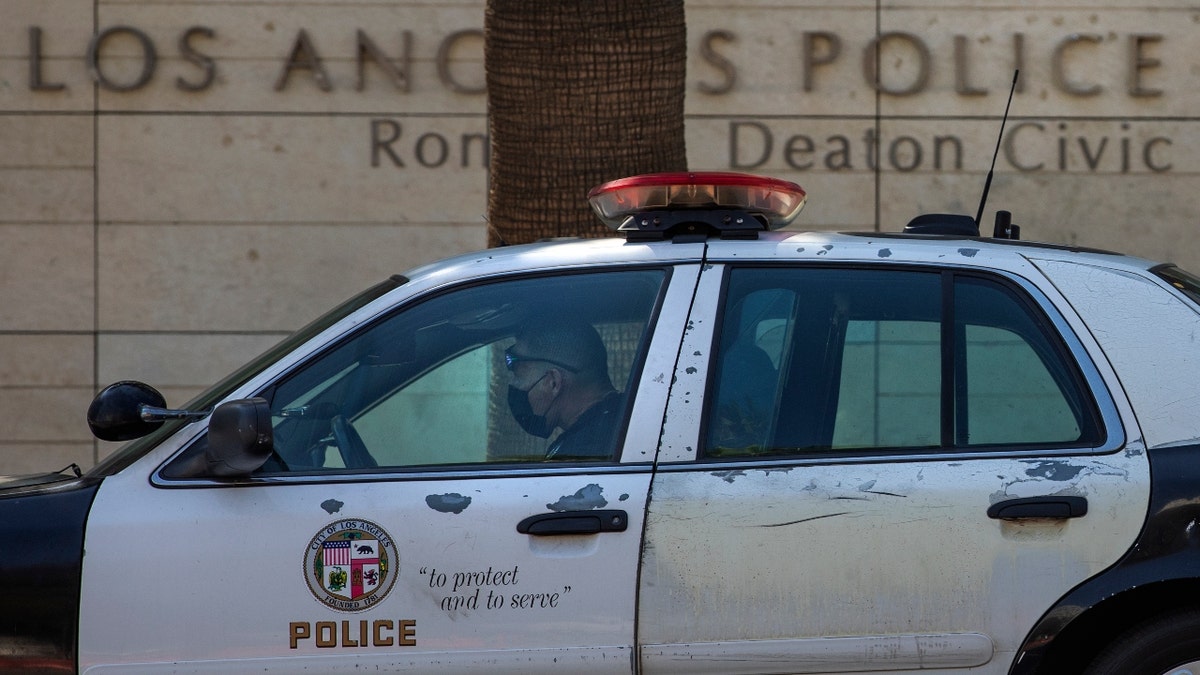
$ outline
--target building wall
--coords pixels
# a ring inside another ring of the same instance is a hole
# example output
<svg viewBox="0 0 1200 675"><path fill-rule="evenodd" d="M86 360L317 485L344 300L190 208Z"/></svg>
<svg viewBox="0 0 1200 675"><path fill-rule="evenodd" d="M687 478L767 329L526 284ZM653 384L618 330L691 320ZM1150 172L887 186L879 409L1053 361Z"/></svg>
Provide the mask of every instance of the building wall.
<svg viewBox="0 0 1200 675"><path fill-rule="evenodd" d="M116 447L91 440L83 417L98 387L121 378L154 383L174 406L336 302L380 278L425 261L485 246L487 143L482 48L483 0L367 2L120 0L0 0L0 420L0 474L90 465ZM1195 52L1200 11L1182 2L1061 1L1049 9L1022 9L1009 2L689 0L688 137L691 168L750 171L796 180L811 192L799 227L898 230L913 216L930 210L975 214L1015 67L1022 70L987 209L1010 209L1025 238L1119 249L1200 269L1200 245L1191 228L1200 197L1195 187L1200 58Z"/></svg>

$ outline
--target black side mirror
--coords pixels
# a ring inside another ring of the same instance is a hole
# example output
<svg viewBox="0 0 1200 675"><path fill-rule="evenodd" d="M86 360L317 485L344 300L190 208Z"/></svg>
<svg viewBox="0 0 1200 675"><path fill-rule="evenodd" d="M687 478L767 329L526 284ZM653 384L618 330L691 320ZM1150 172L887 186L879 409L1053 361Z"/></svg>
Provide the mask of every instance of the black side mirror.
<svg viewBox="0 0 1200 675"><path fill-rule="evenodd" d="M161 409L165 407L165 400L161 393L149 385L135 381L121 381L104 388L95 397L87 410L87 422L92 432L97 438L107 441L127 441L144 436L158 429L163 423L162 419L147 419L142 415L146 407Z"/></svg>
<svg viewBox="0 0 1200 675"><path fill-rule="evenodd" d="M213 476L241 476L248 475L263 465L273 454L273 431L269 403L262 397L229 401L219 406L213 412L209 422L208 443L205 455L207 474Z"/></svg>

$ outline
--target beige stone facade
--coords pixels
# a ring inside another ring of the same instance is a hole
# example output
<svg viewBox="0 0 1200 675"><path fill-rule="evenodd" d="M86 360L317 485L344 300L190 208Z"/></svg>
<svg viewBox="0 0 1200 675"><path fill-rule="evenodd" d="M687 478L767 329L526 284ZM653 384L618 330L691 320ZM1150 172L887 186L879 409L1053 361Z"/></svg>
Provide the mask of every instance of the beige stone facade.
<svg viewBox="0 0 1200 675"><path fill-rule="evenodd" d="M355 2L116 0L0 0L0 420L0 474L90 465L113 449L90 439L83 414L97 387L118 379L142 379L160 388L174 406L355 290L419 263L485 245L487 143L482 57L483 1ZM933 210L974 214L991 158L1014 67L1022 69L987 211L1009 208L1028 239L1120 249L1200 270L1200 242L1193 230L1200 199L1193 134L1200 132L1200 10L1183 1L1063 1L1048 9L1020 8L1010 2L689 0L688 144L691 168L751 171L795 180L811 191L801 227L898 230L912 215Z"/></svg>

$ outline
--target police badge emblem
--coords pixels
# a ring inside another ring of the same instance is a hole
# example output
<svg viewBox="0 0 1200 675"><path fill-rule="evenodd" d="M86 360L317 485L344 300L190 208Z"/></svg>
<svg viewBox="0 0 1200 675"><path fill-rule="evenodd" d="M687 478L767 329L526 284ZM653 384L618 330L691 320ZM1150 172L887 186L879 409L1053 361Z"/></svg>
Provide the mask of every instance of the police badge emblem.
<svg viewBox="0 0 1200 675"><path fill-rule="evenodd" d="M384 599L393 586L398 570L399 559L394 542L384 529L371 521L351 519L344 519L329 524L313 537L304 553L304 575L310 591L317 600L329 608L349 612L356 612L371 608Z"/></svg>

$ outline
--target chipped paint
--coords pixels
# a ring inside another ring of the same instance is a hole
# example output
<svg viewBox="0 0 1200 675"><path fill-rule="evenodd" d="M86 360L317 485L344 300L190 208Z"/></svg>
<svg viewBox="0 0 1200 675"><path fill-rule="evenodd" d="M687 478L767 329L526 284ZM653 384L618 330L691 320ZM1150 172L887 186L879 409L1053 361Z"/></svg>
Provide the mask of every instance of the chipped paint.
<svg viewBox="0 0 1200 675"><path fill-rule="evenodd" d="M321 508L331 515L340 511L340 510L344 505L344 503L336 499L327 499L320 504Z"/></svg>
<svg viewBox="0 0 1200 675"><path fill-rule="evenodd" d="M888 258L892 256L892 251L888 248L883 248L878 251L877 255L881 258Z"/></svg>
<svg viewBox="0 0 1200 675"><path fill-rule="evenodd" d="M873 490L877 482L876 480L871 480L858 486L858 490L863 493L885 496L889 496L901 498L906 498L906 495L882 490ZM919 476L917 480L921 480Z"/></svg>
<svg viewBox="0 0 1200 675"><path fill-rule="evenodd" d="M782 527L810 522L823 519L847 515L850 513L845 511L820 515L807 518L779 523L765 524L755 526L758 527L769 528Z"/></svg>
<svg viewBox="0 0 1200 675"><path fill-rule="evenodd" d="M667 407L657 419L659 426L655 431L660 441L657 461L668 462L694 459L701 425L702 406L696 404L693 394L698 395L705 390L711 364L706 356L714 338L716 323L711 318L716 303L722 294L723 275L719 273L701 275L691 296L690 316L686 322L689 328L677 348L678 360L675 364L674 377ZM719 264L714 270L724 269Z"/></svg>
<svg viewBox="0 0 1200 675"><path fill-rule="evenodd" d="M975 257L979 250L975 248L960 248L956 251L964 257L971 258Z"/></svg>
<svg viewBox="0 0 1200 675"><path fill-rule="evenodd" d="M1128 484L1131 480L1130 470L1123 465L1125 461L1140 462L1142 458L1140 453L1132 455L1122 453L1121 461L1115 463L1111 460L1093 459L1069 461L1065 460L1020 460L1021 469L1011 473L996 474L995 478L1000 482L1000 488L989 495L989 504L1015 498L1054 495L1089 496L1088 485L1098 480L1113 483Z"/></svg>
<svg viewBox="0 0 1200 675"><path fill-rule="evenodd" d="M733 483L737 477L746 475L745 470L728 470L724 471L717 471L711 472L711 475L720 478L728 483ZM773 473L789 473L796 467L764 467L762 468L754 469L754 471L763 473L765 475L769 475ZM688 447L689 451L693 448Z"/></svg>
<svg viewBox="0 0 1200 675"><path fill-rule="evenodd" d="M675 381L679 362L689 360L699 363L704 361L702 354L708 347L707 343L697 340L687 348L691 351L702 352L699 356L687 356L679 340L692 308L697 284L720 285L721 274L700 274L700 265L677 265L672 274L646 357L642 380L637 386L637 404L631 412L621 457L640 461L657 459L661 447L663 422L666 415L667 400ZM688 387L694 391L698 385ZM706 333L702 327L698 332Z"/></svg>
<svg viewBox="0 0 1200 675"><path fill-rule="evenodd" d="M674 645L744 640L760 653L739 666L739 672L875 672L890 669L891 660L865 662L860 652L836 655L809 671L800 645L781 638L824 641L830 636L891 637L908 634L935 634L950 627L988 637L998 645L1017 645L1057 598L1117 560L1138 536L1148 495L1148 467L1145 457L1115 453L1046 459L961 455L921 460L823 463L804 461L773 460L770 469L749 464L656 474L648 513L638 619L647 644ZM1000 522L986 515L990 500L1051 494L1087 495L1089 516L1068 521ZM980 640L982 675L1003 675L1012 661L1008 646L987 661L988 640Z"/></svg>
<svg viewBox="0 0 1200 675"><path fill-rule="evenodd" d="M470 505L473 498L456 493L449 493L438 495L429 495L425 497L426 504L432 509L438 512L460 514Z"/></svg>
<svg viewBox="0 0 1200 675"><path fill-rule="evenodd" d="M1038 477L1053 481L1069 481L1074 479L1087 467L1072 465L1064 461L1047 460L1049 461L1029 461L1024 463L1032 465L1030 468L1026 469L1025 474L1032 477Z"/></svg>
<svg viewBox="0 0 1200 675"><path fill-rule="evenodd" d="M608 505L608 501L603 496L603 488L597 484L593 483L581 488L572 495L565 495L555 502L546 504L547 508L553 511L560 512L582 510L601 509Z"/></svg>

